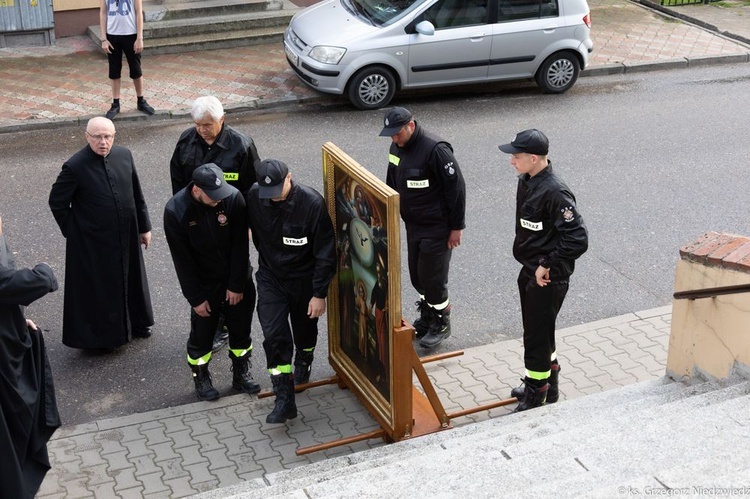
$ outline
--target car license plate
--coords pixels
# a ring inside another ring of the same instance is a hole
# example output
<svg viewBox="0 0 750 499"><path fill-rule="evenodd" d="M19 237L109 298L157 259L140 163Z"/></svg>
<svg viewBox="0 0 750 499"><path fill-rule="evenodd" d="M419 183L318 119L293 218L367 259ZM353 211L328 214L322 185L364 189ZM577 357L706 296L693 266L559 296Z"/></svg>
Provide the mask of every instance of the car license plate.
<svg viewBox="0 0 750 499"><path fill-rule="evenodd" d="M292 64L295 68L298 64L298 57L291 49L285 41L284 43L284 47L285 53L287 57Z"/></svg>

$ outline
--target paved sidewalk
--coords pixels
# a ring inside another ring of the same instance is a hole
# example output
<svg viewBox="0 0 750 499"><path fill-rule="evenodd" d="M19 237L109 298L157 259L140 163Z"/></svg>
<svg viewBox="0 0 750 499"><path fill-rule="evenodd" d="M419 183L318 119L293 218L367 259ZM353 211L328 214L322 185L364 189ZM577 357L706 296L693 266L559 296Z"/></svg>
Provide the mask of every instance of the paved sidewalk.
<svg viewBox="0 0 750 499"><path fill-rule="evenodd" d="M371 440L304 456L296 456L295 449L379 429L378 425L362 407L351 392L330 385L307 390L296 397L301 416L285 425L267 425L264 419L273 406L273 398L258 399L254 396L240 395L223 398L216 402L203 402L59 429L49 444L52 466L38 494L39 498L119 497L126 498L179 498L247 481L263 481L265 475L336 456L385 445L381 440ZM671 318L671 306L611 318L558 331L558 353L562 367L560 387L562 401L664 376ZM467 350L461 356L425 365L447 412L474 407L508 397L510 389L518 383L523 364L521 340L510 340ZM514 405L455 419L452 425L459 426L507 414Z"/></svg>
<svg viewBox="0 0 750 499"><path fill-rule="evenodd" d="M313 100L333 102L344 98L319 94L306 87L287 66L282 47L280 43L224 50L149 56L147 48L143 60L146 97L157 110L157 116L148 119L184 118L196 95L215 94L230 112ZM104 54L86 37L58 38L56 48L0 49L0 132L86 122L91 117L104 114L110 105L110 93ZM748 62L750 47L706 29L668 17L657 11L627 0L590 0L595 48L587 73L597 74L725 62ZM148 118L135 110L135 96L130 82L123 78L122 112L115 120ZM750 22L741 16L727 14L726 10L717 12L727 19L721 30L740 30ZM696 19L706 11L714 6L697 6L692 11Z"/></svg>

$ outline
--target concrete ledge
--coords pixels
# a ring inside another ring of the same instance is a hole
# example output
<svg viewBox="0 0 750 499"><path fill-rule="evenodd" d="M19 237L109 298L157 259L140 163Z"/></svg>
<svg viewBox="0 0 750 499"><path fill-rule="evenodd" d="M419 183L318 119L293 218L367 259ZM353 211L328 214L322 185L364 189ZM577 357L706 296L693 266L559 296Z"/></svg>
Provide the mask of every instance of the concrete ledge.
<svg viewBox="0 0 750 499"><path fill-rule="evenodd" d="M684 69L688 68L688 60L684 58L674 60L658 61L645 63L629 64L625 64L625 73L632 73L661 70L674 69Z"/></svg>
<svg viewBox="0 0 750 499"><path fill-rule="evenodd" d="M739 54L720 56L706 56L691 58L688 59L688 67L694 67L717 64L745 63L750 61L750 53L737 53Z"/></svg>
<svg viewBox="0 0 750 499"><path fill-rule="evenodd" d="M621 63L616 63L614 64L610 64L598 66L592 68L588 68L584 70L579 75L583 77L592 76L603 76L617 74L621 74L625 72L625 65Z"/></svg>

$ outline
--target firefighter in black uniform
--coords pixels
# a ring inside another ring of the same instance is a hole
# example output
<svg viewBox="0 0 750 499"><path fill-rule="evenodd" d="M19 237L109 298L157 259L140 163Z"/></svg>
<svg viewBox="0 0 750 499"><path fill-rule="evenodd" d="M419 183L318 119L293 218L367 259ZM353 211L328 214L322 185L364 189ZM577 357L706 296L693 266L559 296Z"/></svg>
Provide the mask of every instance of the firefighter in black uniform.
<svg viewBox="0 0 750 499"><path fill-rule="evenodd" d="M569 287L569 279L574 270L575 260L588 249L588 234L582 218L576 207L575 197L566 184L554 173L547 157L549 148L548 138L540 130L530 129L517 134L513 141L499 146L500 151L511 154L510 162L519 174L516 205L516 235L513 247L514 258L523 265L518 278L518 285L522 312L525 374L522 385L512 390L511 395L519 400L516 412L558 401L559 395L559 363L557 359L555 340L555 321Z"/></svg>
<svg viewBox="0 0 750 499"><path fill-rule="evenodd" d="M247 231L247 211L243 195L224 180L222 170L213 163L199 166L192 174L193 182L175 194L167 203L164 214L164 229L182 292L192 307L190 336L187 345L187 360L192 371L197 395L202 400L216 400L220 395L213 385L207 368L212 355L212 344L220 312L223 311L229 333L229 356L232 362L233 388L250 394L260 392L260 386L251 378L249 360L252 349L250 333L256 295L249 266L249 243Z"/></svg>
<svg viewBox="0 0 750 499"><path fill-rule="evenodd" d="M413 118L411 112L404 108L397 107L387 113L380 136L392 137L386 183L400 194L400 212L406 227L409 271L412 284L421 297L417 305L421 315L413 324L422 347L434 348L451 335L450 316L451 312L447 284L452 250L460 245L465 224L465 183L450 144L422 128Z"/></svg>
<svg viewBox="0 0 750 499"><path fill-rule="evenodd" d="M282 423L297 416L294 394L296 384L308 383L318 334L317 319L325 313L328 287L335 273L336 258L333 226L323 198L315 189L293 182L286 163L276 160L263 160L256 169L258 182L247 193L248 224L253 242L259 253L259 266L256 276L258 288L258 316L264 335L264 346L268 368L276 395L275 407L265 421L269 423ZM291 366L294 353L294 374Z"/></svg>
<svg viewBox="0 0 750 499"><path fill-rule="evenodd" d="M200 96L193 102L191 113L195 126L184 131L179 138L170 162L170 173L173 195L188 185L192 178L192 173L198 166L209 163L215 164L223 171L225 180L240 191L244 195L255 181L255 168L260 161L256 147L253 140L225 123L225 113L221 103L215 96ZM219 327L214 340L214 351L218 350L226 343L228 335L226 327Z"/></svg>

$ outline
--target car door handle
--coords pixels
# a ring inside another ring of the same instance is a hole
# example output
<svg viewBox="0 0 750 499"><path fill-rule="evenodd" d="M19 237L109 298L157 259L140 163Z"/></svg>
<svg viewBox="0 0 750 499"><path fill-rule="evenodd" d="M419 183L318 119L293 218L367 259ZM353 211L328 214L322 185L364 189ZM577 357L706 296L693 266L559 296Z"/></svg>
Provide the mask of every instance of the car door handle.
<svg viewBox="0 0 750 499"><path fill-rule="evenodd" d="M558 27L559 26L554 25L553 26L549 26L544 28L543 31L546 33L551 33L555 31Z"/></svg>
<svg viewBox="0 0 750 499"><path fill-rule="evenodd" d="M487 35L484 33L481 33L471 36L471 41L481 41Z"/></svg>

